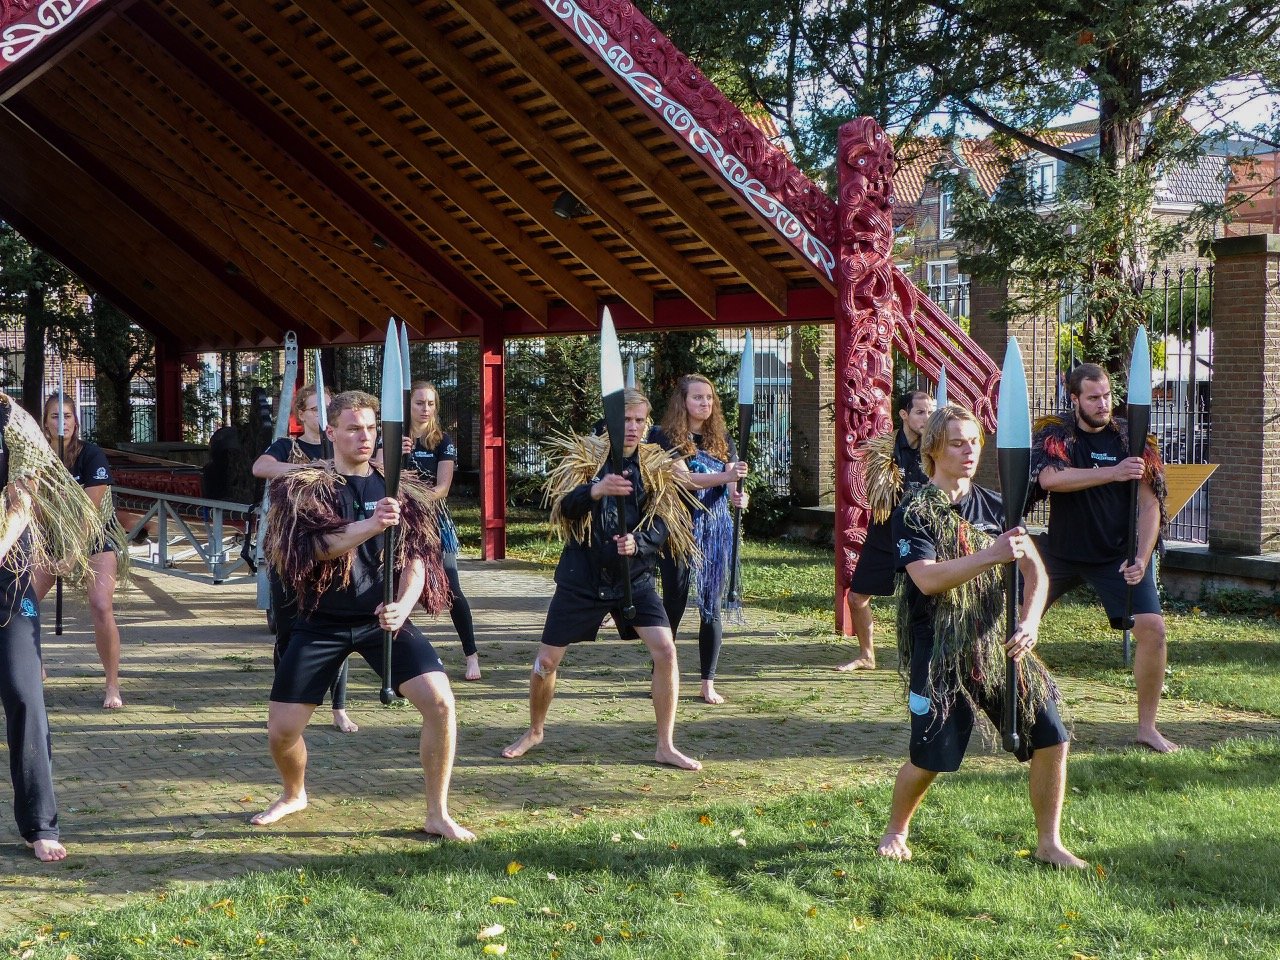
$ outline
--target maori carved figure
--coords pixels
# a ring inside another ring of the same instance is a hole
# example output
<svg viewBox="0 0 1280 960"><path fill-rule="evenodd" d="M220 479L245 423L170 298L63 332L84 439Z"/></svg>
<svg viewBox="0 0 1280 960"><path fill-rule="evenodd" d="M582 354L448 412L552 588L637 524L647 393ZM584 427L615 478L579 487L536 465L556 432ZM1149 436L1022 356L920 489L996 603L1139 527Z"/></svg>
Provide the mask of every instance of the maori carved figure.
<svg viewBox="0 0 1280 960"><path fill-rule="evenodd" d="M837 161L839 199L836 338L836 539L837 605L842 608L870 517L861 468L857 461L864 442L891 429L890 402L893 386L891 346L896 328L902 325L903 308L914 309L916 292L895 269L892 260L893 228L892 203L893 150L890 140L873 120L861 117L840 128Z"/></svg>

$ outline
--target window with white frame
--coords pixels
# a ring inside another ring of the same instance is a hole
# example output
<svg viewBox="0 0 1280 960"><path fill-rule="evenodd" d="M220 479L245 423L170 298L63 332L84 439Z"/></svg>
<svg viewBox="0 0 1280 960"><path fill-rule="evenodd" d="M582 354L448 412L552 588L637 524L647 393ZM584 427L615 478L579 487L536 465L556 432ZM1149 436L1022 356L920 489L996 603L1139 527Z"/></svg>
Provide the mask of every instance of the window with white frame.
<svg viewBox="0 0 1280 960"><path fill-rule="evenodd" d="M949 191L940 191L938 195L939 223L939 239L948 239L952 237L954 232L952 223L953 209L953 194Z"/></svg>
<svg viewBox="0 0 1280 960"><path fill-rule="evenodd" d="M951 317L967 316L969 312L969 278L959 271L957 260L929 261L926 266L926 281L930 298L947 312Z"/></svg>
<svg viewBox="0 0 1280 960"><path fill-rule="evenodd" d="M1057 162L1051 159L1041 158L1031 166L1029 173L1031 189L1038 203L1046 203L1056 195L1056 186Z"/></svg>

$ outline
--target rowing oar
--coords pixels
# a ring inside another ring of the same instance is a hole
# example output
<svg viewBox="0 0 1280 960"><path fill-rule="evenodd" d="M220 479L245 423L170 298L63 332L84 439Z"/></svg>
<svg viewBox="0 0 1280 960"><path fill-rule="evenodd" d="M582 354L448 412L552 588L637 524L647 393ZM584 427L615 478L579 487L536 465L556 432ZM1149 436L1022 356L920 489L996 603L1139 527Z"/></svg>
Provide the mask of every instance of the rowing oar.
<svg viewBox="0 0 1280 960"><path fill-rule="evenodd" d="M627 363L625 382L625 389L633 390L636 389L636 374L634 357L629 357Z"/></svg>
<svg viewBox="0 0 1280 960"><path fill-rule="evenodd" d="M386 496L395 499L398 494L402 458L391 453L402 448L403 428L403 375L396 322L394 318L390 322L384 350L382 392L381 397L381 425L384 451L383 468ZM397 547L397 526L390 526L384 531L383 558L384 605L389 606L395 601L397 584L395 564ZM390 705L396 698L391 683L392 647L396 632L383 630L382 688L379 693L382 705Z"/></svg>
<svg viewBox="0 0 1280 960"><path fill-rule="evenodd" d="M941 366L936 392L935 401L935 407L940 408L948 404L947 379L946 370L945 366Z"/></svg>
<svg viewBox="0 0 1280 960"><path fill-rule="evenodd" d="M412 376L410 366L409 346L407 332L407 325L402 320L399 325L399 343L402 377L403 417L403 436L412 438L412 403L411 398ZM412 454L402 454L403 466L407 467L411 465ZM439 399L437 394L437 405Z"/></svg>
<svg viewBox="0 0 1280 960"><path fill-rule="evenodd" d="M625 431L625 388L621 357L616 332L609 309L605 306L602 317L600 347L600 373L604 412L613 473L623 474ZM624 619L633 620L636 614L632 593L630 555L621 555L624 591L622 612ZM618 514L618 532L620 536L627 536L626 497L615 496L615 508Z"/></svg>
<svg viewBox="0 0 1280 960"><path fill-rule="evenodd" d="M1022 357L1016 338L1010 338L1003 364L997 410L997 445L998 467L1007 531L1021 526L1029 487L1030 474L1031 434L1027 386ZM1006 659L1005 693L1001 729L1003 748L1015 754L1021 746L1018 724L1019 664L1011 656ZM1016 559L1006 572L1005 585L1006 640L1011 639L1018 625L1020 579Z"/></svg>
<svg viewBox="0 0 1280 960"><path fill-rule="evenodd" d="M58 388L57 424L58 438L58 452L59 462L65 466L65 414L64 410L66 399L64 389L64 366L61 351L59 349L58 365L59 369ZM63 635L63 576L59 573L56 578L55 609L55 635L59 636Z"/></svg>
<svg viewBox="0 0 1280 960"><path fill-rule="evenodd" d="M1144 326L1139 326L1134 340L1128 382L1127 422L1129 455L1142 457L1145 451L1150 424L1151 402L1151 362L1147 334ZM1128 521L1126 554L1130 565L1136 562L1138 544L1137 539L1139 515L1139 490L1142 480L1130 481L1130 509ZM1124 665L1129 665L1132 659L1131 632L1135 622L1132 612L1132 598L1133 588L1130 584L1126 590L1125 614L1121 622Z"/></svg>
<svg viewBox="0 0 1280 960"><path fill-rule="evenodd" d="M740 366L738 385L738 448L737 453L739 460L746 459L754 415L755 367L753 335L747 330ZM731 550L729 578L726 599L726 610L740 610L742 606L739 569L742 509L735 509L733 520L733 540ZM745 479L740 482L745 487Z"/></svg>
<svg viewBox="0 0 1280 960"><path fill-rule="evenodd" d="M317 350L316 357L316 370L315 377L316 397L318 413L318 427L320 434L321 459L327 461L333 457L332 443L327 434L327 398L324 380L321 351Z"/></svg>

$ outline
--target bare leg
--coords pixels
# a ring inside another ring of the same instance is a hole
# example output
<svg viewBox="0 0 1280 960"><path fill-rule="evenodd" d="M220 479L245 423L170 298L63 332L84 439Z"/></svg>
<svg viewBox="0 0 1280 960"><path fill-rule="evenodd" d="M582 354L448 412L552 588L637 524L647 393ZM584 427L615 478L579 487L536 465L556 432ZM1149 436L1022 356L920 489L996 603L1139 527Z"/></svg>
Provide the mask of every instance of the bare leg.
<svg viewBox="0 0 1280 960"><path fill-rule="evenodd" d="M651 682L652 697L657 727L657 747L655 758L659 763L687 770L698 770L702 767L701 763L677 750L673 741L676 704L678 699L679 677L676 650L670 629L663 627L637 627L637 632L651 654L654 666Z"/></svg>
<svg viewBox="0 0 1280 960"><path fill-rule="evenodd" d="M919 768L907 761L900 769L895 781L889 821L877 849L877 855L901 861L910 860L912 855L906 841L909 834L911 820L937 773Z"/></svg>
<svg viewBox="0 0 1280 960"><path fill-rule="evenodd" d="M288 703L270 701L269 706L268 733L271 755L280 773L283 787L281 795L265 810L251 817L250 823L257 826L271 824L306 807L305 776L307 760L307 750L302 733L317 705Z"/></svg>
<svg viewBox="0 0 1280 960"><path fill-rule="evenodd" d="M1138 730L1136 739L1138 743L1160 753L1172 752L1178 749L1177 745L1163 736L1156 727L1156 718L1164 683L1167 655L1165 622L1160 614L1137 614L1134 619L1133 635L1136 645L1133 669L1138 698Z"/></svg>
<svg viewBox="0 0 1280 960"><path fill-rule="evenodd" d="M423 717L420 739L420 758L424 774L427 814L424 824L424 832L449 840L472 841L475 835L452 819L448 811L448 796L456 745L456 719L453 695L446 675L441 672L431 672L411 679L400 685L401 692L419 711Z"/></svg>
<svg viewBox="0 0 1280 960"><path fill-rule="evenodd" d="M875 656L873 640L873 621L870 596L850 592L848 596L848 606L852 625L859 644L859 656L855 659L834 668L840 672L846 672L875 668Z"/></svg>
<svg viewBox="0 0 1280 960"><path fill-rule="evenodd" d="M1076 857L1063 847L1060 837L1060 825L1066 781L1066 763L1069 744L1064 743L1051 747L1034 750L1030 763L1029 790L1037 827L1038 842L1034 857L1039 861L1063 869L1083 869L1088 867L1088 863Z"/></svg>
<svg viewBox="0 0 1280 960"><path fill-rule="evenodd" d="M64 860L67 856L67 850L58 839L38 839L33 842L27 842L27 846L32 849L35 856L40 862L54 862Z"/></svg>
<svg viewBox="0 0 1280 960"><path fill-rule="evenodd" d="M89 562L94 575L88 584L88 599L91 617L94 627L96 648L105 673L105 690L103 707L107 709L117 709L123 706L119 682L120 636L114 615L113 602L118 561L114 551L110 550L91 556Z"/></svg>
<svg viewBox="0 0 1280 960"><path fill-rule="evenodd" d="M543 741L545 730L545 721L555 693L556 673L567 648L550 646L546 644L540 644L534 663L530 678L529 706L530 710L530 727L523 735L502 751L502 756L509 759L519 758Z"/></svg>

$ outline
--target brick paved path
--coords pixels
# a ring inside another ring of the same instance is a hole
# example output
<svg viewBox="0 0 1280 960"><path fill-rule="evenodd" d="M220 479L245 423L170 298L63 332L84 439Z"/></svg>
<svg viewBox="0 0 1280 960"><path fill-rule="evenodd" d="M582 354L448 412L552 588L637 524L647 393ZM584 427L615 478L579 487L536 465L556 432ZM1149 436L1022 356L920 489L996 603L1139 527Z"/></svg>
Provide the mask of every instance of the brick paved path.
<svg viewBox="0 0 1280 960"><path fill-rule="evenodd" d="M46 629L45 654L63 837L73 856L59 865L38 866L21 846L10 820L8 780L0 782L0 826L15 842L0 846L0 927L186 881L204 881L307 862L336 852L417 846L413 831L424 813L413 713L378 706L375 675L353 660L350 711L362 730L346 736L328 727L329 709L318 710L310 732L309 809L270 829L249 828L246 817L276 796L278 784L266 747L265 708L271 677L271 641L249 585L210 586L143 572L118 606L124 638L124 711L102 711L99 673L84 605L71 599L63 638ZM752 611L748 628L730 628L717 685L730 702L712 709L697 700L696 641L680 643L684 679L676 743L706 764L696 775L653 765L653 723L644 650L605 631L603 641L568 652L544 745L523 761L503 761L497 752L527 725L527 675L552 585L546 573L515 563L462 562L462 581L475 611L485 677L478 684L461 682L461 652L448 619L420 620L448 664L459 706L460 732L453 795L454 816L475 829L514 823L525 815L549 819L617 815L661 805L769 797L780 792L886 778L902 758L906 737L900 685L886 649L874 674L840 675L829 670L851 650L800 619ZM1076 752L1125 746L1132 734L1132 693L1095 683L1066 682L1065 691L1076 716ZM1228 735L1275 734L1274 720L1174 701L1162 710L1162 728L1182 744L1206 745Z"/></svg>

